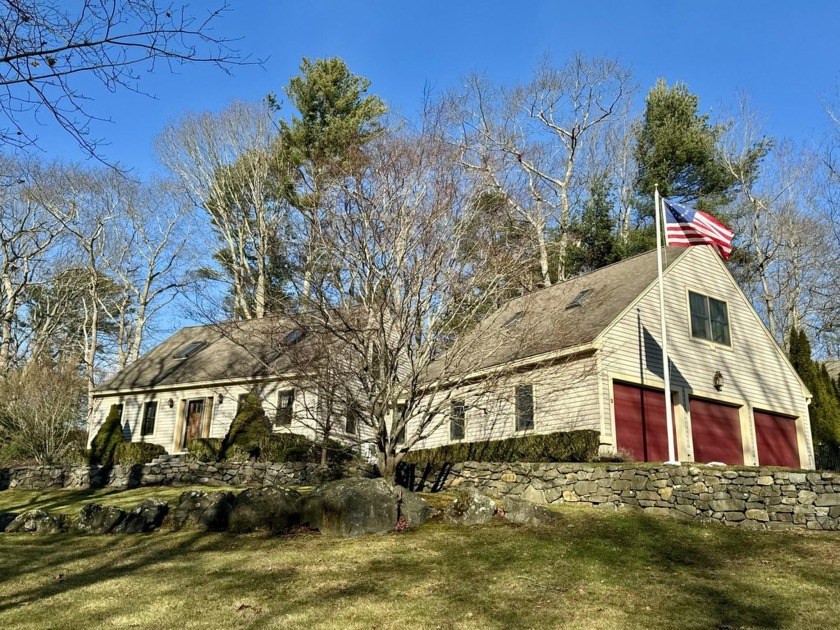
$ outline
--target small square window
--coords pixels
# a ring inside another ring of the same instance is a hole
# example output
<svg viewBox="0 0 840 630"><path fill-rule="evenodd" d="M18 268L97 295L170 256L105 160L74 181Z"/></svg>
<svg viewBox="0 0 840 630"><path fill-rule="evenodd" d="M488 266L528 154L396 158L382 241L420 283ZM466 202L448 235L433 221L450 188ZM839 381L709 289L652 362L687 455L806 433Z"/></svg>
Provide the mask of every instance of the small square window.
<svg viewBox="0 0 840 630"><path fill-rule="evenodd" d="M452 401L450 407L450 440L460 440L465 438L465 412L466 411L464 401L459 400L455 401Z"/></svg>
<svg viewBox="0 0 840 630"><path fill-rule="evenodd" d="M291 424L293 415L294 390L286 390L278 392L278 403L276 417L276 424L287 426Z"/></svg>
<svg viewBox="0 0 840 630"><path fill-rule="evenodd" d="M517 385L515 389L515 405L516 427L517 431L529 430L534 428L534 411L533 386L529 384L524 385Z"/></svg>
<svg viewBox="0 0 840 630"><path fill-rule="evenodd" d="M726 302L697 293L689 291L689 303L692 337L706 340L723 345L731 345L727 306Z"/></svg>
<svg viewBox="0 0 840 630"><path fill-rule="evenodd" d="M141 435L146 436L154 434L157 409L158 405L156 401L145 402L142 424L141 427Z"/></svg>

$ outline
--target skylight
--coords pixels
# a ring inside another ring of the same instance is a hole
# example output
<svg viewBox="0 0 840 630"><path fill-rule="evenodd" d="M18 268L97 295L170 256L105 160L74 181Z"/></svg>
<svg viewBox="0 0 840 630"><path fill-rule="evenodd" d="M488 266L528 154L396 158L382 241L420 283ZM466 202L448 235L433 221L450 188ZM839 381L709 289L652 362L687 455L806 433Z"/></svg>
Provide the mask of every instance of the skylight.
<svg viewBox="0 0 840 630"><path fill-rule="evenodd" d="M524 315L524 311L517 311L503 324L502 328L507 328L511 326L517 322Z"/></svg>
<svg viewBox="0 0 840 630"><path fill-rule="evenodd" d="M303 336L303 332L299 330L293 330L287 334L284 338L283 343L285 346L289 346L293 345L301 340Z"/></svg>
<svg viewBox="0 0 840 630"><path fill-rule="evenodd" d="M178 359L184 359L188 358L193 355L201 349L205 344L205 342L191 342L173 355L173 358Z"/></svg>
<svg viewBox="0 0 840 630"><path fill-rule="evenodd" d="M568 304L566 308L569 309L581 306L591 293L592 293L592 289L584 289Z"/></svg>

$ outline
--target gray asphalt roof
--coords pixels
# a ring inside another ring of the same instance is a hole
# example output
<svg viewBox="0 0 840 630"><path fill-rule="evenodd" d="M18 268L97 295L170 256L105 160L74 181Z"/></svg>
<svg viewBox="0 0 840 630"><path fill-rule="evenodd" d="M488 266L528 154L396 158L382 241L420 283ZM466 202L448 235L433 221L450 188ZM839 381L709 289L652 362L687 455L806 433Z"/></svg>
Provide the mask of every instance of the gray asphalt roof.
<svg viewBox="0 0 840 630"><path fill-rule="evenodd" d="M615 263L512 300L482 322L430 368L429 378L436 378L445 373L463 373L486 368L547 353L576 347L590 343L657 278L656 252L652 251ZM687 248L671 247L664 250L664 261L667 269ZM586 290L578 306L569 306Z"/></svg>
<svg viewBox="0 0 840 630"><path fill-rule="evenodd" d="M431 367L427 377L434 378L444 373L471 371L590 343L657 278L656 251L633 257L510 301L483 321ZM188 327L179 331L99 386L96 391L152 388L182 384L257 377L280 373L289 363L284 352L283 340L295 327L290 321L277 318L265 318L240 322ZM686 248L667 248L664 253L667 267L685 252ZM203 342L201 349L185 358L174 357L192 342ZM587 291L577 306L569 306L583 291Z"/></svg>

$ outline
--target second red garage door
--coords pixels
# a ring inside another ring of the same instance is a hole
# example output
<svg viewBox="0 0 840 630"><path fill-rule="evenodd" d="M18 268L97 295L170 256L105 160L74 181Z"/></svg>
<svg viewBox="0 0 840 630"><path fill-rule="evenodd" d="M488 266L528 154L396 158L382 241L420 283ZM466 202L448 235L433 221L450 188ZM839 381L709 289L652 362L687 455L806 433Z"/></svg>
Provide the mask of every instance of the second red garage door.
<svg viewBox="0 0 840 630"><path fill-rule="evenodd" d="M755 411L754 416L759 465L766 466L777 466L799 468L800 464L795 418L765 412Z"/></svg>
<svg viewBox="0 0 840 630"><path fill-rule="evenodd" d="M731 406L699 399L690 398L689 408L694 452L694 461L701 462L721 462L731 465L744 465L743 448L740 424L739 407Z"/></svg>
<svg viewBox="0 0 840 630"><path fill-rule="evenodd" d="M654 390L632 385L614 382L614 405L617 448L626 452L636 461L668 461L667 427L665 417L665 398L662 390Z"/></svg>

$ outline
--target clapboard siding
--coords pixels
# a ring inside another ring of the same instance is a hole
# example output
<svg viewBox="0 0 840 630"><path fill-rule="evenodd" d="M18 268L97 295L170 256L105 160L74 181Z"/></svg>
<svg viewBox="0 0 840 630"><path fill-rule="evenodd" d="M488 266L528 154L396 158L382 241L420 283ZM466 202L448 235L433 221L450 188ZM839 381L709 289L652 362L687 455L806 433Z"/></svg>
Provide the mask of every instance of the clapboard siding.
<svg viewBox="0 0 840 630"><path fill-rule="evenodd" d="M438 397L447 401L443 405L442 424L425 439L420 441L414 448L429 448L451 443L447 411L449 401L462 399L466 402L465 435L464 442L502 439L511 437L583 429L600 430L599 398L594 394L598 387L597 361L593 355L554 365L539 367L487 383L486 387L472 393L448 392ZM516 431L514 393L517 384L533 384L534 414L534 430ZM409 420L407 434L412 435L420 418Z"/></svg>
<svg viewBox="0 0 840 630"><path fill-rule="evenodd" d="M89 437L91 441L106 418L112 404L124 404L122 421L126 437L135 442L146 442L158 444L172 452L176 444L175 435L179 413L183 413L182 402L194 399L213 399L209 437L223 438L226 434L238 408L239 396L250 392L253 386L246 384L224 384L211 387L186 387L182 389L100 396L95 398ZM312 439L316 436L315 424L312 420L317 404L317 398L313 393L296 390L293 410L292 426L274 428L275 432L287 431L303 435ZM295 388L283 382L268 382L262 387L261 398L264 410L269 419L273 419L276 413L279 391ZM158 408L154 434L141 437L141 427L144 404L150 401L158 401ZM168 399L173 399L173 406L169 408ZM223 399L219 403L220 393Z"/></svg>
<svg viewBox="0 0 840 630"><path fill-rule="evenodd" d="M728 272L724 269L711 249L706 247L692 247L677 263L669 267L665 275L665 305L672 389L680 394L678 402L683 408L676 416L684 425L678 429L688 458L692 457L689 435L690 409L685 409L689 396L740 404L745 408L749 432L744 437L748 447L745 451L747 464L757 464L754 429L751 418L753 409L788 413L799 418L800 441L803 452L803 465L814 466L806 401L801 384ZM611 380L624 380L661 387L663 379L658 288L654 285L642 297L603 337L601 388L602 404L606 410L611 409ZM691 338L688 300L688 290L727 301L732 347L724 347ZM723 373L724 385L720 393L713 386L713 378L716 371ZM609 418L605 418L605 425L610 426Z"/></svg>

